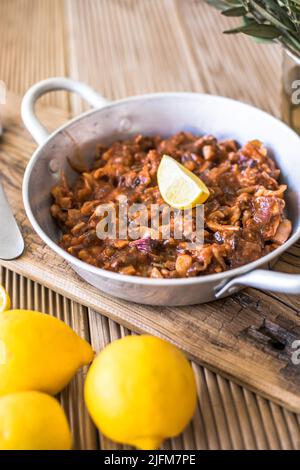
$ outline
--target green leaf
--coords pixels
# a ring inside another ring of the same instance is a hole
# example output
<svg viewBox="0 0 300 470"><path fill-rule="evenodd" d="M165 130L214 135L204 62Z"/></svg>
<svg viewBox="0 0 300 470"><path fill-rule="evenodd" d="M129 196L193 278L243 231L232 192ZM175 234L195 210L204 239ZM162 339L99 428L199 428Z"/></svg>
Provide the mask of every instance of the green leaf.
<svg viewBox="0 0 300 470"><path fill-rule="evenodd" d="M262 17L276 27L280 29L285 28L283 29L291 30L293 31L292 27L292 23L288 26L289 25L283 23L283 21L278 19L272 14L263 7L260 6L257 1L251 0L251 4L253 4L253 6ZM275 6L275 2L266 1L266 3L273 4L273 8Z"/></svg>
<svg viewBox="0 0 300 470"><path fill-rule="evenodd" d="M273 44L274 39L267 39L263 38L253 37L253 41L259 44Z"/></svg>
<svg viewBox="0 0 300 470"><path fill-rule="evenodd" d="M243 7L234 7L222 11L222 15L226 16L227 17L237 17L244 16L246 13L247 15L247 10Z"/></svg>
<svg viewBox="0 0 300 470"><path fill-rule="evenodd" d="M269 39L258 37L252 37L253 41L257 42L255 43L267 44L271 44L273 43L273 39ZM243 16L243 24L246 25L257 25L257 22L251 18L245 16L244 18Z"/></svg>
<svg viewBox="0 0 300 470"><path fill-rule="evenodd" d="M219 10L225 9L227 5L224 1L220 0L206 0L206 3L210 5Z"/></svg>
<svg viewBox="0 0 300 470"><path fill-rule="evenodd" d="M242 33L258 38L271 40L280 37L282 33L278 29L270 25L260 24L253 22L248 24L232 29L224 31L225 34L231 34Z"/></svg>
<svg viewBox="0 0 300 470"><path fill-rule="evenodd" d="M247 17L249 16L244 16L243 19L243 24L246 25L250 25L257 24L257 22L252 18Z"/></svg>
<svg viewBox="0 0 300 470"><path fill-rule="evenodd" d="M238 7L242 6L242 0L205 0L206 2L207 3L220 10L228 9L229 8L234 7Z"/></svg>

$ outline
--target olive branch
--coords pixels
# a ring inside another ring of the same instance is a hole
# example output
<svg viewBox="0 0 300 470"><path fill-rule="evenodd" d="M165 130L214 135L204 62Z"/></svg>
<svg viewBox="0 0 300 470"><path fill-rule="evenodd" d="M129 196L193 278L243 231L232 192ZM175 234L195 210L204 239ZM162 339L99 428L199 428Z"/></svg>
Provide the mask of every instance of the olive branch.
<svg viewBox="0 0 300 470"><path fill-rule="evenodd" d="M292 53L300 58L300 0L206 0L206 2L220 10L223 15L229 17L241 17L243 21L242 25L238 27L224 31L225 34L230 34L243 33L253 37L262 42L279 42Z"/></svg>

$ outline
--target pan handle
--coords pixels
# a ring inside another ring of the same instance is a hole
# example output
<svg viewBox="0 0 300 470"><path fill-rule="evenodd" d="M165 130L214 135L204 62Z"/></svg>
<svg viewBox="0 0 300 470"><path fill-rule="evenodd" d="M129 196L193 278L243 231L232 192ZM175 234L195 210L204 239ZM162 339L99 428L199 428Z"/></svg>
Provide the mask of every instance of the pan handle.
<svg viewBox="0 0 300 470"><path fill-rule="evenodd" d="M21 114L24 124L37 143L40 145L48 138L49 134L45 127L40 122L35 113L35 104L40 97L47 93L52 91L63 90L77 93L90 104L93 108L100 108L106 105L109 102L93 89L84 83L67 78L59 77L54 77L39 82L32 86L25 95L22 101L21 110Z"/></svg>
<svg viewBox="0 0 300 470"><path fill-rule="evenodd" d="M267 290L275 292L280 292L288 294L300 294L300 275L283 273L274 271L262 270L254 270L241 276L236 277L232 279L214 293L217 299L227 294L231 294L237 287L245 286L252 287L262 290Z"/></svg>

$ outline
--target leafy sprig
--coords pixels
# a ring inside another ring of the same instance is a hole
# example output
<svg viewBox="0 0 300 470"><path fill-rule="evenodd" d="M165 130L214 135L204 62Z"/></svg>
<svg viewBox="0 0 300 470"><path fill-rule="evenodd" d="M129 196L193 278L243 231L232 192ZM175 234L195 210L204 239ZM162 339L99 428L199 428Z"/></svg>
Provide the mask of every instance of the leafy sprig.
<svg viewBox="0 0 300 470"><path fill-rule="evenodd" d="M224 31L225 34L230 34L243 33L251 36L261 41L273 41L282 43L284 47L300 58L300 0L206 0L206 2L219 9L222 14L228 17L241 17L243 20L242 24L238 27Z"/></svg>

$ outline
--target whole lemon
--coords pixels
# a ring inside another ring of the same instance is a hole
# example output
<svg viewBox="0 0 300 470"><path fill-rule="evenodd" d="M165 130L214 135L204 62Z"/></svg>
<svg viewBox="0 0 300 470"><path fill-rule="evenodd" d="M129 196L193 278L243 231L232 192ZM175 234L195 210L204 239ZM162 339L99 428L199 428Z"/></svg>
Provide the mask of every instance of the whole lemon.
<svg viewBox="0 0 300 470"><path fill-rule="evenodd" d="M22 310L11 310L0 314L0 396L15 392L29 390L35 390L49 393L54 395L63 389L68 383L79 367L92 361L94 354L91 346L62 321L48 315L34 311Z"/></svg>
<svg viewBox="0 0 300 470"><path fill-rule="evenodd" d="M31 391L10 394L0 398L0 450L70 450L72 443L71 434L65 414L58 402L51 396L39 392Z"/></svg>
<svg viewBox="0 0 300 470"><path fill-rule="evenodd" d="M150 450L159 448L164 438L176 436L183 430L193 416L196 402L196 390L194 374L189 363L183 354L175 347L167 342L155 337L147 335L127 336L108 345L98 356L92 365L88 373L85 384L85 401L91 416L99 428L107 437L118 442L132 445L142 449Z"/></svg>

